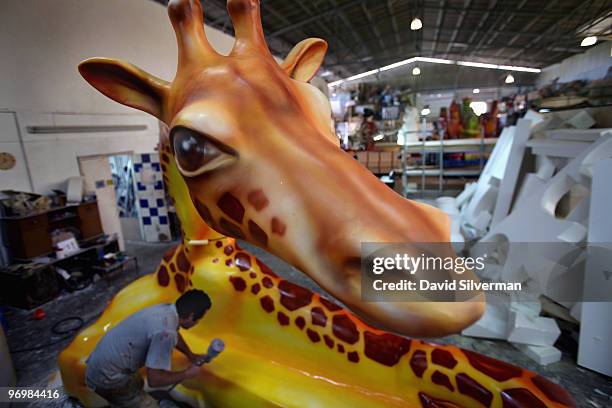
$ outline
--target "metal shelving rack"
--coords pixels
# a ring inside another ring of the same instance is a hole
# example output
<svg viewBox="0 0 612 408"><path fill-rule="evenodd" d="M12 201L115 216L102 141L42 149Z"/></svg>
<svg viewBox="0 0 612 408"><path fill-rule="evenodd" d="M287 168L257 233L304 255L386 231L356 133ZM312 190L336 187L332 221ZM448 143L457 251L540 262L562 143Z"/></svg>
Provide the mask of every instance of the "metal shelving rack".
<svg viewBox="0 0 612 408"><path fill-rule="evenodd" d="M470 177L479 176L484 166L484 156L487 151L493 148L499 138L484 138L482 131L480 138L462 139L444 139L444 134L441 135L441 139L426 141L426 137L431 135L431 131L427 131L423 122L421 130L415 131L420 137L421 141L417 142L405 142L402 146L402 168L398 169L402 175L403 194L405 197L412 193L443 193L444 189L444 180L445 176L466 176ZM475 152L479 152L479 169L444 169L444 153L458 153ZM433 168L426 168L425 163L426 157L426 153L434 153L438 152L439 166L437 169ZM421 174L421 189L408 189L408 176L417 176ZM409 153L421 153L420 165L409 167L407 161ZM438 189L426 189L426 176L434 176L438 175Z"/></svg>

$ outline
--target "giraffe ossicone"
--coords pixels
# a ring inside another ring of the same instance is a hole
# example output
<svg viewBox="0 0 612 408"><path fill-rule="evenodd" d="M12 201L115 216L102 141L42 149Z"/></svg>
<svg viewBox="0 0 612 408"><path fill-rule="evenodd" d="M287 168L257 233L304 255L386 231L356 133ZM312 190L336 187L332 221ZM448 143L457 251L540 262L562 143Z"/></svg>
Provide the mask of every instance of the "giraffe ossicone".
<svg viewBox="0 0 612 408"><path fill-rule="evenodd" d="M195 406L248 406L455 407L574 407L571 397L562 388L526 370L451 346L439 346L384 331L431 336L458 331L481 316L484 299L461 303L367 303L360 301L358 261L361 241L396 242L445 242L449 240L448 219L436 209L401 198L340 149L329 125L330 107L324 96L307 82L316 72L328 47L322 39L307 39L298 44L279 65L267 49L256 0L228 0L228 8L236 36L235 46L227 57L216 52L206 39L200 0L171 0L167 9L178 40L179 56L177 73L172 82L163 81L127 63L103 58L88 59L78 67L83 77L99 91L118 102L147 112L162 120L159 149L165 184L181 222L182 243L165 254L157 271L132 283L116 296L96 323L84 330L59 357L65 389L90 407L103 402L84 385L84 361L105 331L130 314L148 305L173 301L184 291L195 286L210 294L213 306L200 325L182 334L195 351L203 351L213 337L223 338L227 347L223 355L202 369L200 377L175 387L173 395ZM279 276L237 244L234 238L245 239L289 261L349 307L351 311ZM178 354L172 364L178 369L188 363ZM365 324L357 314L378 328Z"/></svg>

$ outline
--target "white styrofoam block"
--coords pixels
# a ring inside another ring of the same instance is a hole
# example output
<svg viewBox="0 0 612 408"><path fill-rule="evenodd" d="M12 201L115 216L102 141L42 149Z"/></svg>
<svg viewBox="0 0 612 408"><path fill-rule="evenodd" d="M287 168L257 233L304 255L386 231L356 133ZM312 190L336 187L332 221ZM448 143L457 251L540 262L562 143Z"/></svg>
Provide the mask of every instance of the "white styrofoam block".
<svg viewBox="0 0 612 408"><path fill-rule="evenodd" d="M572 309L572 316L579 315L581 323L578 356L578 364L606 375L612 376L612 317L612 302L602 302L586 301L582 303L576 303ZM604 159L592 165L592 191L588 229L588 241L591 246L597 246L599 251L612 250L612 218L610 216L610 204L612 200L612 185L609 178L612 173L612 159ZM583 293L583 299L587 300L604 299L608 298L612 292L612 278L609 273L610 269L609 257L597 255L593 252L586 262Z"/></svg>
<svg viewBox="0 0 612 408"><path fill-rule="evenodd" d="M556 348L552 346L543 346L520 344L515 344L513 345L523 352L527 356L541 365L547 365L561 360L561 351Z"/></svg>
<svg viewBox="0 0 612 408"><path fill-rule="evenodd" d="M508 333L507 337L508 341L515 343L548 346L552 346L560 335L560 330L555 320L551 318L539 317L534 318L510 309L508 323Z"/></svg>
<svg viewBox="0 0 612 408"><path fill-rule="evenodd" d="M507 335L508 313L508 297L501 294L487 294L487 301L485 311L479 320L462 331L462 335L473 337L477 337L495 339L506 339Z"/></svg>
<svg viewBox="0 0 612 408"><path fill-rule="evenodd" d="M499 177L502 181L496 198L491 225L495 225L504 219L510 212L512 204L512 199L517 186L517 182L522 164L527 142L531 134L531 121L523 118L519 120L517 124L509 153L509 159L502 177Z"/></svg>

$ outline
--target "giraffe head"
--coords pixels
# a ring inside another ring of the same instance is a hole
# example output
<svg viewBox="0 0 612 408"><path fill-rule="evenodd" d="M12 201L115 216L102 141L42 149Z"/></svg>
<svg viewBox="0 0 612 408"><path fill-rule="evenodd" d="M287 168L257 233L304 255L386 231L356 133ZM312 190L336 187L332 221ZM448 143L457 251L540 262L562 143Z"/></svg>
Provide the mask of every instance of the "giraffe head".
<svg viewBox="0 0 612 408"><path fill-rule="evenodd" d="M276 63L267 46L262 29L258 0L228 0L228 10L234 26L236 42L228 57L218 54L207 41L203 25L203 15L199 0L170 0L168 11L178 42L178 68L173 82L161 80L127 63L96 57L80 64L79 71L89 83L111 99L154 115L170 127L168 143L200 217L218 233L247 240L281 257L306 273L323 287L373 324L406 334L434 335L456 331L477 319L482 311L482 302L472 302L444 311L439 304L416 303L366 303L361 301L360 282L360 243L365 241L386 242L447 242L450 236L447 216L431 207L404 199L388 188L340 148L330 124L331 114L329 102L323 94L308 82L322 63L327 47L325 40L310 38L296 45L282 63Z"/></svg>

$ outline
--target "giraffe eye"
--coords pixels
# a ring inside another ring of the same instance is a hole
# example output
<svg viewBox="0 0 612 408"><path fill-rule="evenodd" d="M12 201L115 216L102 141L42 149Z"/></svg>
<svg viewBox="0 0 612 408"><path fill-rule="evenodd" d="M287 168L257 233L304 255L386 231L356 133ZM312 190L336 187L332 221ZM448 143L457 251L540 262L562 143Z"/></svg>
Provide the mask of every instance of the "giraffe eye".
<svg viewBox="0 0 612 408"><path fill-rule="evenodd" d="M214 142L210 139L198 133L183 127L178 127L173 129L171 138L173 145L174 152L179 169L185 176L195 176L218 167L223 164L232 159L231 155L225 152Z"/></svg>

